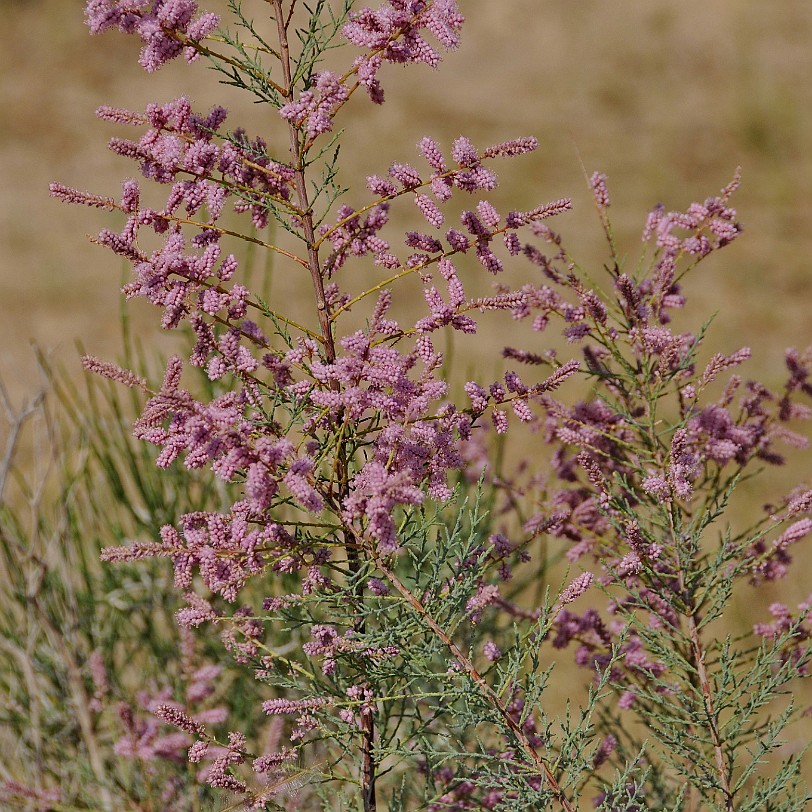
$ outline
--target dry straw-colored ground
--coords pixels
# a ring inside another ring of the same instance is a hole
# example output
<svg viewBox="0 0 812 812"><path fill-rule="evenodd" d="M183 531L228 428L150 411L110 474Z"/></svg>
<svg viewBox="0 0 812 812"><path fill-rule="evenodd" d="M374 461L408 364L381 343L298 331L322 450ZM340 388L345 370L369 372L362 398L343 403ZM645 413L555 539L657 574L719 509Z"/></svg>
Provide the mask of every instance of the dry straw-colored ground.
<svg viewBox="0 0 812 812"><path fill-rule="evenodd" d="M803 0L771 4L724 0L667 4L638 0L499 0L461 0L468 21L461 50L448 57L439 71L389 68L384 77L389 102L380 109L357 98L354 116L345 116L344 181L351 186L370 172L383 172L392 160L410 160L419 137L428 132L446 142L463 132L482 145L518 135L536 134L542 149L518 163L503 163L496 203L526 208L565 195L575 197L576 211L559 220L571 252L589 268L607 256L579 164L608 173L613 200L612 215L621 248L635 257L646 211L659 201L678 208L719 190L742 165L744 183L736 199L746 234L700 270L687 286L693 306L686 330L719 311L713 331L714 349L728 352L748 343L755 351L750 373L769 383L780 383L784 346L812 344L809 259L812 254L812 6ZM181 60L148 77L136 64L137 43L114 32L92 39L84 27L80 0L3 0L0 56L0 247L0 374L18 398L33 386L31 341L36 341L79 375L76 340L98 356L114 357L119 349L119 286L124 269L110 253L88 243L84 237L116 222L105 213L64 205L47 198L47 183L53 179L107 194L117 194L120 180L136 171L133 165L105 150L106 139L120 131L95 119L94 110L101 103L133 107L187 93L200 108L221 101L232 110L231 120L285 150L274 114L222 89L202 62L191 68ZM307 280L277 265L271 293L273 298L307 311ZM159 330L157 314L141 301L127 307L144 341L179 346ZM795 455L801 476L811 478L810 454ZM485 334L501 342L505 336L496 322L484 325ZM460 359L470 366L478 356Z"/></svg>
<svg viewBox="0 0 812 812"><path fill-rule="evenodd" d="M573 194L580 210L565 221L571 247L582 259L599 260L602 246L584 189L577 152L589 170L598 168L610 175L616 231L633 251L646 210L658 200L677 207L719 189L741 164L745 180L737 202L747 234L709 266L689 287L705 313L720 310L716 332L726 349L750 342L757 350L753 369L770 378L785 344L812 342L808 313L812 222L812 47L812 7L804 0L764 3L723 0L667 4L636 0L499 0L461 0L468 19L463 49L448 58L441 71L391 69L386 78L389 102L381 109L362 104L346 152L347 179L385 168L393 158L414 155L414 144L425 131L450 138L464 131L481 144L528 132L538 135L543 148L515 169L504 166L502 199L527 204ZM101 355L114 355L118 346L117 312L122 268L103 250L89 245L83 237L110 223L103 214L65 207L47 198L47 183L53 179L113 194L132 167L103 148L113 130L94 119L94 107L102 103L139 107L151 99L169 99L183 90L202 105L221 98L212 72L175 63L149 78L135 64L135 43L115 33L91 39L83 26L80 0L2 0L3 23L0 35L0 178L0 373L21 393L30 378L32 339L76 366L75 339ZM271 113L230 99L228 103L253 132L273 133ZM131 309L149 336L158 322L146 307Z"/></svg>

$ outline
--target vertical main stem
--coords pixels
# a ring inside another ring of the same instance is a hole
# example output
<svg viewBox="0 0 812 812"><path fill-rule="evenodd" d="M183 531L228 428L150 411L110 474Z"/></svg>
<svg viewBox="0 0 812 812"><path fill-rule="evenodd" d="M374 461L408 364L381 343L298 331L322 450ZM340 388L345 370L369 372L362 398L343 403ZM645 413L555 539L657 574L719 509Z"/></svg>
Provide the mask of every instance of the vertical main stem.
<svg viewBox="0 0 812 812"><path fill-rule="evenodd" d="M325 342L327 361L332 362L336 357L335 345L326 301L313 220L313 215L309 201L303 162L304 157L300 152L299 130L289 121L289 149L291 156L298 207L303 213L301 217L307 250L309 268L315 296L320 329ZM280 59L283 72L286 99L292 100L294 93L291 68L290 52L287 34L287 25L284 19L281 0L272 0L276 19L280 46Z"/></svg>
<svg viewBox="0 0 812 812"><path fill-rule="evenodd" d="M326 359L330 364L337 358L329 309L325 298L324 285L311 207L308 196L304 163L305 149L301 145L299 130L289 121L289 145L298 207L302 211L301 220L307 251L308 265L315 298L320 330L324 343ZM372 713L361 713L362 758L361 773L361 787L364 812L376 812L376 767L374 756L375 725ZM276 20L280 47L280 59L284 79L285 95L288 100L293 100L294 94L287 29L292 16L292 12L285 18L282 9L282 0L271 0ZM338 480L339 484L338 503L346 495L348 488L347 463L343 445L338 448ZM356 577L360 572L363 564L358 548L349 543L346 547L350 572ZM365 625L363 614L358 612L353 626L356 632L363 634ZM356 579L355 596L357 602L362 602L364 587L360 579ZM335 389L339 389L339 383L334 381L330 385Z"/></svg>
<svg viewBox="0 0 812 812"><path fill-rule="evenodd" d="M724 807L727 812L734 812L733 797L723 747L723 742L718 725L718 717L713 698L712 686L705 662L705 650L700 636L698 614L692 603L692 596L687 596L686 602L690 608L686 613L691 655L697 670L707 723L710 732L714 755L714 759L721 789L724 796ZM651 448L655 449L657 470L666 470L666 452L658 439L653 406L654 398L649 397L649 421L648 432ZM672 507L667 511L672 544L675 550L680 550L680 535L677 530L677 522L676 503L672 503ZM676 565L679 575L678 581L681 594L685 596L687 592L685 575L690 563L677 553ZM695 789L692 785L688 790L688 799Z"/></svg>
<svg viewBox="0 0 812 812"><path fill-rule="evenodd" d="M733 812L733 798L730 786L726 761L724 756L722 739L718 728L717 717L713 701L711 684L705 664L705 653L702 645L696 616L692 613L688 619L688 627L694 661L697 669L713 746L715 760L719 779L724 796L725 810L729 812Z"/></svg>
<svg viewBox="0 0 812 812"><path fill-rule="evenodd" d="M363 741L362 768L362 788L364 808L365 812L373 812L377 809L376 796L376 766L373 754L375 731L373 714L361 712L360 716L361 722L361 733ZM363 601L364 584L358 576L362 565L359 551L354 545L348 544L347 549L348 562L350 571L356 579L355 590L356 601ZM363 635L365 631L365 622L363 616L359 615L356 619L353 628L358 634Z"/></svg>

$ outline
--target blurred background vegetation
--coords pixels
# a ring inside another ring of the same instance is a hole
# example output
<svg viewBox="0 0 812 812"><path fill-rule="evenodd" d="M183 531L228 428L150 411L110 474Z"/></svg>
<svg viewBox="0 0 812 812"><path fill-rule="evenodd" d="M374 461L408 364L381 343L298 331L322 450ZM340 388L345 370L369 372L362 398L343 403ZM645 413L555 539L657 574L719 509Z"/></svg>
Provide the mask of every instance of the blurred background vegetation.
<svg viewBox="0 0 812 812"><path fill-rule="evenodd" d="M785 0L778 4L731 0L656 4L645 0L501 0L497 3L461 0L467 18L462 49L448 57L436 75L427 68L384 70L387 104L379 109L357 99L343 153L344 182L385 170L393 159L408 160L420 135L431 133L445 142L463 132L482 144L531 133L541 140L541 150L518 166L503 165L500 199L528 206L565 195L575 197L576 211L560 224L581 262L601 260L606 254L582 178L579 153L589 173L597 168L609 176L614 226L622 247L634 252L646 211L658 201L677 209L718 190L741 164L744 182L736 202L747 233L689 283L691 295L702 300L702 313L720 311L715 331L722 350L750 342L757 350L752 369L765 379L775 374L784 345L812 342L812 322L808 317L812 215L812 8L805 0ZM94 110L101 103L140 108L149 100L166 101L184 92L201 108L224 98L215 76L202 61L191 69L179 60L149 77L136 65L137 43L115 32L91 39L83 23L80 0L0 0L3 16L0 55L0 246L0 369L14 392L24 392L32 362L29 340L55 352L79 374L74 344L78 336L98 356L115 356L120 343L116 316L121 269L105 251L83 240L111 220L80 208L66 208L46 195L52 179L114 195L133 166L104 149L115 128L96 120ZM267 136L272 146L281 137L268 112L232 95L230 122ZM140 302L130 305L133 323L151 338L161 331L150 307Z"/></svg>
<svg viewBox="0 0 812 812"><path fill-rule="evenodd" d="M414 160L417 139L429 133L446 144L463 132L481 146L520 135L536 134L542 147L520 164L500 166L502 185L495 201L517 209L572 195L576 209L555 224L582 265L600 267L606 256L605 242L590 202L581 166L608 174L612 199L611 214L620 251L635 258L646 213L658 201L677 209L717 192L741 165L744 182L734 201L746 230L739 240L706 263L687 281L692 329L718 310L711 336L714 351L728 352L750 344L755 356L744 372L776 387L783 381L783 348L812 344L812 272L812 5L803 0L763 3L735 0L653 4L650 0L498 0L459 0L467 19L461 51L448 56L436 76L427 68L384 69L387 105L377 109L359 98L347 123L342 182L357 186L367 174L383 174L392 160ZM37 485L52 475L48 508L26 528L5 514L5 554L0 557L0 577L18 591L5 620L25 626L50 658L55 643L36 618L25 620L25 595L41 588L40 545L66 544L79 533L87 540L85 554L134 534L144 537L179 510L177 483L138 482L149 462L132 457L124 491L109 477L112 460L93 451L92 434L100 418L121 426L128 400L110 401L87 425L80 419L88 395L54 398L53 387L40 372L30 343L37 343L48 363L66 368L65 386L82 378L76 342L103 358L121 357L120 284L124 270L110 254L83 239L112 224L106 215L50 200L46 188L51 179L111 196L135 167L104 149L116 129L94 118L94 108L103 103L136 109L186 93L198 108L223 102L232 110L229 123L266 136L272 148L285 149L273 113L236 96L225 97L203 61L191 68L178 60L150 78L136 64L137 43L114 32L91 40L83 24L80 0L0 0L0 111L0 377L6 383L12 416L42 390L67 422L43 412L21 435L18 451L24 464L36 459L47 469L19 474L35 485L5 489L21 497L14 516L42 504ZM109 580L91 563L76 564L75 551L62 551L46 568L53 583L47 617L87 628L76 649L85 657L120 627L106 599L90 599L86 585L102 585L107 596L128 582L139 600L157 583L156 606L140 604L146 624L154 612L163 623L175 607L164 604L166 569L130 568ZM156 311L142 301L127 306L133 332L145 345L174 350L177 340L161 333ZM798 482L812 480L812 454L791 453L792 468L766 479L774 495ZM275 271L271 294L288 298L308 294L308 280ZM794 582L764 593L764 600L800 601L810 590L799 568ZM124 513L107 512L101 504L76 508L64 495L80 483L83 500L90 493L123 507ZM55 435L81 438L82 459L54 450ZM59 668L49 666L53 679L41 690L50 707L58 707ZM69 720L54 716L36 735L69 731ZM0 452L9 441L15 420L0 425ZM72 567L81 583L59 582L58 574ZM2 570L16 568L21 555L29 563L10 580ZM28 714L18 685L20 725ZM128 657L132 638L121 639L121 658ZM160 669L160 649L146 655ZM767 496L753 491L754 506Z"/></svg>

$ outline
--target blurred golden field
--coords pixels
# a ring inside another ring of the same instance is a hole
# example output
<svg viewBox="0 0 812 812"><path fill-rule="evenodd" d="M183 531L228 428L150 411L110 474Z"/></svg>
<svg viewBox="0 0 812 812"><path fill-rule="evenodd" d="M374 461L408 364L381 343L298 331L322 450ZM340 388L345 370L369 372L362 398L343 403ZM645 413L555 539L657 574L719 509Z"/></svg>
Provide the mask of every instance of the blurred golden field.
<svg viewBox="0 0 812 812"><path fill-rule="evenodd" d="M565 195L574 196L577 211L561 223L571 250L585 263L604 257L601 235L586 193L578 155L590 172L598 168L609 175L614 225L622 246L634 252L646 211L657 201L675 209L717 191L741 164L744 184L736 200L746 234L688 284L699 314L719 311L715 332L721 350L751 343L756 353L751 369L767 379L775 374L784 345L812 343L812 325L808 317L812 218L812 7L802 0L766 4L729 0L667 4L636 1L501 0L497 3L462 1L468 21L461 50L449 56L438 72L389 68L384 77L388 103L376 109L359 98L344 155L345 181L385 170L392 159L409 160L422 133L449 139L463 132L482 145L517 135L536 134L543 147L519 165L503 164L500 199L528 206ZM96 120L93 110L102 103L141 108L148 100L167 100L185 91L200 107L223 99L233 111L230 121L275 140L271 113L221 91L211 70L178 61L149 77L136 64L136 43L114 32L91 39L83 24L81 3L62 0L3 0L0 88L4 123L0 131L0 304L0 372L19 394L29 382L33 340L77 369L76 339L98 355L117 353L120 264L104 250L90 245L84 237L114 223L103 213L67 207L47 198L47 183L54 179L111 195L134 168L104 148L115 129ZM158 333L156 316L139 303L129 307L143 333Z"/></svg>
<svg viewBox="0 0 812 812"><path fill-rule="evenodd" d="M496 197L510 207L527 208L564 196L573 196L576 210L553 225L564 232L569 249L586 266L599 266L607 253L580 165L607 173L613 202L610 212L621 251L635 257L646 213L658 201L677 209L716 193L742 166L743 186L734 199L746 231L735 243L704 264L687 284L692 328L718 311L712 333L714 350L729 352L748 344L754 351L745 373L777 386L782 381L784 347L812 345L812 4L806 1L697 0L659 4L646 0L460 0L467 21L461 51L448 56L436 75L427 68L385 69L383 79L388 101L381 109L355 98L355 115L348 115L342 181L355 186L369 173L383 174L393 160L413 161L418 138L431 133L446 144L463 132L480 146L522 135L536 134L542 146L533 156L499 166L502 185ZM233 110L228 123L265 136L272 146L280 139L274 113L221 89L203 61L191 67L179 60L150 77L136 65L137 44L114 32L92 39L83 24L81 3L62 0L0 0L4 20L0 34L0 309L0 375L17 401L35 388L32 341L80 377L76 341L98 357L115 358L120 348L119 290L124 268L108 251L89 244L85 236L118 224L111 215L50 200L47 187L52 180L112 196L135 167L104 148L116 129L94 118L100 103L140 109L149 101L167 101L185 92L199 108L218 102ZM146 343L175 344L160 333L158 313L141 301L127 305L138 335ZM812 480L812 453L791 453L792 471L774 475L775 488ZM795 583L764 591L764 600L801 601L811 589L798 568ZM309 279L288 277L278 268L271 291L281 297L307 296Z"/></svg>
<svg viewBox="0 0 812 812"><path fill-rule="evenodd" d="M607 173L613 202L610 212L620 248L634 263L645 213L659 201L674 209L717 192L741 165L744 183L734 199L746 233L688 279L688 330L717 312L712 334L714 350L728 352L749 344L755 351L747 373L775 386L782 380L784 347L812 344L812 322L809 318L812 238L812 6L799 0L770 4L725 0L663 5L645 1L500 0L499 4L462 0L467 19L462 48L448 57L436 73L426 67L384 70L387 104L377 108L358 96L341 122L348 130L342 151L343 184L358 188L367 174L383 173L393 160L415 160L417 139L428 133L446 143L463 132L481 146L520 135L536 134L542 146L534 155L498 166L502 183L493 201L506 207L529 207L563 196L573 196L576 209L557 221L571 253L587 268L600 268L607 250L580 167ZM185 92L200 109L219 102L230 108L229 126L242 125L284 151L274 114L220 84L202 60L192 67L179 60L147 76L136 63L138 44L115 32L90 38L82 20L82 4L55 0L1 0L3 7L0 89L4 118L0 134L0 307L0 374L17 399L34 386L32 341L80 377L76 341L98 356L114 359L119 352L122 262L86 239L102 227L117 227L116 215L62 204L47 197L51 179L111 196L136 167L105 149L111 134L126 134L94 117L100 103L140 109L150 100L167 101ZM173 336L161 335L158 314L141 300L126 306L143 342L179 347ZM277 267L270 293L288 303L309 295L309 280ZM793 480L812 478L810 454L794 454ZM501 322L485 322L485 335L503 342ZM470 368L477 356L464 357L465 343L459 342L457 361ZM349 203L367 202L351 192ZM302 298L302 319L311 306Z"/></svg>

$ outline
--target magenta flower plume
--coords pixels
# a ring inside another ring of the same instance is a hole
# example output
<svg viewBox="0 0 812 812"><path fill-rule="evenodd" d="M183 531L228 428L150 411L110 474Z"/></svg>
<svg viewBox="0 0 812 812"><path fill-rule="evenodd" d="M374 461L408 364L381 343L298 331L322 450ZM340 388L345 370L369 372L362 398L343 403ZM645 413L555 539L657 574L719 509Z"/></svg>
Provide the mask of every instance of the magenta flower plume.
<svg viewBox="0 0 812 812"><path fill-rule="evenodd" d="M384 96L377 74L384 62L401 64L424 63L436 69L441 60L440 52L426 39L425 34L430 32L444 50L453 50L459 46L459 32L464 21L455 0L389 0L377 10L366 8L353 12L341 32L351 43L370 52L355 59L354 68L359 81L374 102L382 104Z"/></svg>
<svg viewBox="0 0 812 812"><path fill-rule="evenodd" d="M92 34L97 34L114 27L125 33L135 33L143 43L138 63L148 72L153 72L182 53L192 62L198 55L196 44L214 31L220 23L219 15L207 12L198 16L198 7L195 0L156 0L132 3L127 0L88 0L85 10L85 18Z"/></svg>

